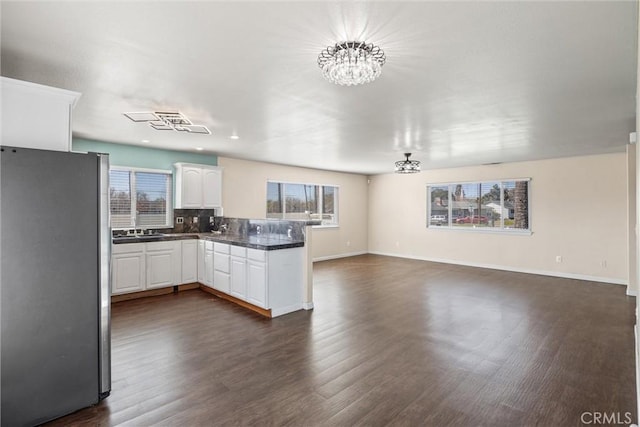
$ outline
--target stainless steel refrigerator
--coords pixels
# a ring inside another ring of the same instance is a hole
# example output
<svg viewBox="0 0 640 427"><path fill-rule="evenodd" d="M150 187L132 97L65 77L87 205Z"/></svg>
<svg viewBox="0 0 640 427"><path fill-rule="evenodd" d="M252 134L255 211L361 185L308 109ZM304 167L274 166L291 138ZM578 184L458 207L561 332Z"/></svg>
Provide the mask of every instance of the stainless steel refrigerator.
<svg viewBox="0 0 640 427"><path fill-rule="evenodd" d="M0 146L0 317L1 325L0 348L0 422L2 426L37 425L97 403L110 394L110 253L108 155L75 153Z"/></svg>

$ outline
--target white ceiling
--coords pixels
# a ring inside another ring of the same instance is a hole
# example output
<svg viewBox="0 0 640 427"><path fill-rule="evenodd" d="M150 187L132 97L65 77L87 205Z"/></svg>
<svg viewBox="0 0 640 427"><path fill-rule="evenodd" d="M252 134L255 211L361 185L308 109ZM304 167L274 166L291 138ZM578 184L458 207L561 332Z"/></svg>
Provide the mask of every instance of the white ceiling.
<svg viewBox="0 0 640 427"><path fill-rule="evenodd" d="M637 2L188 2L1 2L1 75L82 92L74 113L74 136L106 141L191 151L197 147L222 156L369 174L389 172L407 150L428 169L622 151L635 127ZM379 80L363 86L342 88L324 80L315 61L321 49L342 40L362 40L380 45L388 57ZM156 130L123 117L122 112L178 110L198 124L209 126L213 135L200 135ZM237 132L239 141L228 138Z"/></svg>

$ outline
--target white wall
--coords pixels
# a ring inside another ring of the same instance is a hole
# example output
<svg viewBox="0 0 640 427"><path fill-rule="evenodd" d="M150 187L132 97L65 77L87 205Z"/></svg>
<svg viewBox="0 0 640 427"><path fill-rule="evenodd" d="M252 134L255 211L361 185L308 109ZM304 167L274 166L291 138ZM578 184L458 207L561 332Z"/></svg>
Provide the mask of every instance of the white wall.
<svg viewBox="0 0 640 427"><path fill-rule="evenodd" d="M627 295L637 295L638 288L637 254L636 220L637 216L636 209L637 202L636 197L637 186L636 185L636 145L629 144L626 151L627 157L627 249L628 277L629 281L627 291Z"/></svg>
<svg viewBox="0 0 640 427"><path fill-rule="evenodd" d="M602 155L451 169L432 170L412 175L383 174L371 177L369 188L369 252L526 272L587 279L624 284L628 283L627 242L627 159L625 153ZM531 178L530 197L530 220L533 233L529 235L515 235L448 230L426 227L427 202L426 183L504 179L509 178ZM556 263L557 254L563 257L563 263Z"/></svg>
<svg viewBox="0 0 640 427"><path fill-rule="evenodd" d="M313 239L312 256L316 260L366 253L368 248L367 233L367 177L362 175L326 171L220 157L218 157L218 165L223 167L223 200L224 216L247 218L266 218L266 189L268 180L316 184L335 185L339 186L339 228L313 228Z"/></svg>

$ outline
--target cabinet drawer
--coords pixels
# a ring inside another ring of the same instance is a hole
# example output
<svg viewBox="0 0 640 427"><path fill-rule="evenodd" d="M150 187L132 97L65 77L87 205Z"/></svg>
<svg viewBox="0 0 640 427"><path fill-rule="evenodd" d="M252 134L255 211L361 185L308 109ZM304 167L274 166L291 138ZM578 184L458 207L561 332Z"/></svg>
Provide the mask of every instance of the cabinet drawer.
<svg viewBox="0 0 640 427"><path fill-rule="evenodd" d="M248 248L247 251L247 258L253 260L263 262L267 261L266 260L266 251Z"/></svg>
<svg viewBox="0 0 640 427"><path fill-rule="evenodd" d="M214 250L215 252L229 254L230 252L230 245L222 243L214 242Z"/></svg>
<svg viewBox="0 0 640 427"><path fill-rule="evenodd" d="M238 246L231 245L230 250L231 255L233 256L242 257L246 257L246 248Z"/></svg>
<svg viewBox="0 0 640 427"><path fill-rule="evenodd" d="M229 255L219 253L215 253L214 258L214 270L226 273L230 273Z"/></svg>
<svg viewBox="0 0 640 427"><path fill-rule="evenodd" d="M166 241L162 242L150 242L146 243L146 250L149 251L169 251L173 250L175 246L175 242L173 241ZM180 242L177 243L180 244Z"/></svg>
<svg viewBox="0 0 640 427"><path fill-rule="evenodd" d="M122 244L118 244L112 245L112 254L133 253L142 253L144 250L144 243L126 243Z"/></svg>

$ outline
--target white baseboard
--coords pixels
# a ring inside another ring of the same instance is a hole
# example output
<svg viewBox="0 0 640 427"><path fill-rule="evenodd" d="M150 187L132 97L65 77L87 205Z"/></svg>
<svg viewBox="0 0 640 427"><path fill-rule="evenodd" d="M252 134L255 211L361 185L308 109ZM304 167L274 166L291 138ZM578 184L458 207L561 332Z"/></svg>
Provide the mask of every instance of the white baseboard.
<svg viewBox="0 0 640 427"><path fill-rule="evenodd" d="M369 252L365 251L359 251L357 252L345 253L341 254L333 255L326 256L313 258L313 262L324 261L342 258L355 256L367 254Z"/></svg>
<svg viewBox="0 0 640 427"><path fill-rule="evenodd" d="M628 285L627 280L570 273L530 269L516 268L507 266L481 263L470 262L455 260L435 258L404 255L375 251L370 251L371 254L395 257L420 260L434 262L475 267L515 272L540 275L580 280L597 282L620 285Z"/></svg>
<svg viewBox="0 0 640 427"><path fill-rule="evenodd" d="M307 302L303 303L303 309L306 310L312 310L314 307L314 303L312 302Z"/></svg>

